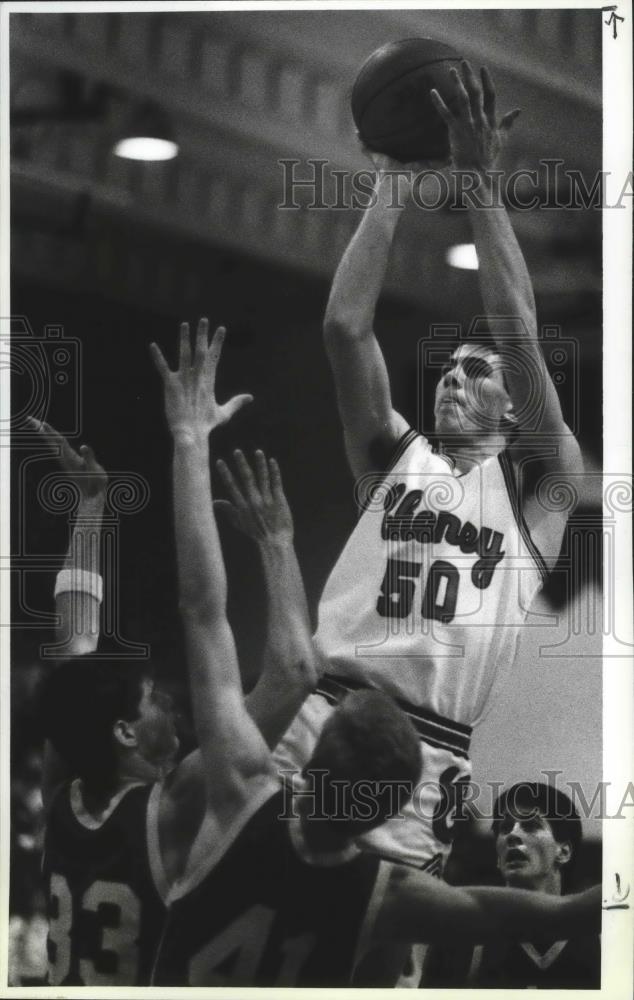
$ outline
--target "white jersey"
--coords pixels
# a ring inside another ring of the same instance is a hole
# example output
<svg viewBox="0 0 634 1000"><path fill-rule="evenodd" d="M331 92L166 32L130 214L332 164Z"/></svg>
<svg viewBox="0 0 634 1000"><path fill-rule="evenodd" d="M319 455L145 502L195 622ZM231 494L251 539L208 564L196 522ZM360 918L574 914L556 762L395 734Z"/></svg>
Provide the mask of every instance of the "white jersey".
<svg viewBox="0 0 634 1000"><path fill-rule="evenodd" d="M519 630L547 571L520 513L512 463L505 452L462 475L455 475L450 460L434 453L426 439L412 429L400 441L389 473L364 477L356 486L362 514L326 585L320 605L316 643L331 665L276 748L275 757L282 774L302 768L311 755L325 721L349 689L372 686L391 694L408 713L421 738L421 780L401 817L392 819L363 838L366 846L384 856L440 874L451 846L455 813L470 775L469 747L472 726L480 719L497 674L514 661Z"/></svg>
<svg viewBox="0 0 634 1000"><path fill-rule="evenodd" d="M356 486L363 512L326 585L319 608L318 647L330 663L329 673L386 691L410 705L471 727L479 721L499 669L513 662L519 630L548 571L520 513L513 467L506 451L461 475L455 475L450 460L433 452L427 440L412 429L401 440L388 475L364 477Z"/></svg>

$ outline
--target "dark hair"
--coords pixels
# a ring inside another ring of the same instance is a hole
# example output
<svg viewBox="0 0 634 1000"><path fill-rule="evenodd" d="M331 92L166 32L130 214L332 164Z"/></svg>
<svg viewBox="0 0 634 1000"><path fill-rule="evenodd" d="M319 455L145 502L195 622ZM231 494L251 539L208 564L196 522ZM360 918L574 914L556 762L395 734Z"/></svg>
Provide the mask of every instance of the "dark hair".
<svg viewBox="0 0 634 1000"><path fill-rule="evenodd" d="M477 338L464 340L454 341L451 346L451 356L462 346L465 346L472 350L482 350L500 356L500 351L492 333L486 328L478 328ZM513 411L501 417L499 431L505 435L507 448L516 443L520 436L521 428ZM503 383L506 391L510 398L508 380L503 366L501 372Z"/></svg>
<svg viewBox="0 0 634 1000"><path fill-rule="evenodd" d="M420 740L410 720L388 695L373 690L360 690L347 695L324 725L313 754L303 770L304 775L319 775L322 780L314 780L315 796L315 814L337 824L337 831L353 836L382 824L385 820L398 813L411 797L421 772Z"/></svg>
<svg viewBox="0 0 634 1000"><path fill-rule="evenodd" d="M118 719L132 721L138 718L143 681L150 673L147 663L139 664L127 661L97 660L86 657L78 657L56 666L44 680L40 691L39 716L43 733L63 759L74 775L81 778L88 792L97 795L108 794L116 787L118 762L112 727Z"/></svg>
<svg viewBox="0 0 634 1000"><path fill-rule="evenodd" d="M582 838L582 826L580 817L573 802L566 794L550 784L538 782L519 782L504 790L495 801L493 808L492 834L497 838L503 819L507 816L515 817L524 816L527 811L537 812L547 820L554 838L558 843L568 842L571 847L571 856L569 862L561 868L562 889L567 892Z"/></svg>

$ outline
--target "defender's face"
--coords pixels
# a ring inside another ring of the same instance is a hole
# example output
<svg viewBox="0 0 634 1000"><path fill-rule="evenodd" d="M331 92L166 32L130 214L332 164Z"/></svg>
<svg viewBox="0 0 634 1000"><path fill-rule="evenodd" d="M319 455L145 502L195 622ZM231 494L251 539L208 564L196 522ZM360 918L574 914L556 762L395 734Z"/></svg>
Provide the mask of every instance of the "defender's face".
<svg viewBox="0 0 634 1000"><path fill-rule="evenodd" d="M533 889L537 889L553 876L570 857L570 844L557 842L547 819L540 813L529 809L525 810L514 808L514 816L507 814L502 820L496 840L498 867L507 885Z"/></svg>
<svg viewBox="0 0 634 1000"><path fill-rule="evenodd" d="M175 716L171 697L156 687L153 678L144 678L142 685L142 693L139 705L139 718L132 723L137 738L139 753L147 762L158 767L168 765L175 757L179 744L175 722Z"/></svg>
<svg viewBox="0 0 634 1000"><path fill-rule="evenodd" d="M482 347L467 345L461 345L453 354L445 367L436 389L434 414L437 433L449 435L465 433L498 433L502 416L513 408L504 382L501 359L498 355Z"/></svg>

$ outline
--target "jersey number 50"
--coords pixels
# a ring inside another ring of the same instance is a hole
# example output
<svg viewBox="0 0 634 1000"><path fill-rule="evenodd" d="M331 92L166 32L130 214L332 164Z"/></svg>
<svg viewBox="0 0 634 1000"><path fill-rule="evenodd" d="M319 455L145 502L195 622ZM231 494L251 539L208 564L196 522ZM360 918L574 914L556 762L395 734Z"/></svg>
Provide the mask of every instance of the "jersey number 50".
<svg viewBox="0 0 634 1000"><path fill-rule="evenodd" d="M377 603L376 610L383 617L394 619L404 619L411 613L416 584L421 572L421 563L389 558ZM453 564L443 560L436 560L430 567L423 593L421 614L424 619L433 619L446 624L452 622L456 610L459 582L459 571Z"/></svg>

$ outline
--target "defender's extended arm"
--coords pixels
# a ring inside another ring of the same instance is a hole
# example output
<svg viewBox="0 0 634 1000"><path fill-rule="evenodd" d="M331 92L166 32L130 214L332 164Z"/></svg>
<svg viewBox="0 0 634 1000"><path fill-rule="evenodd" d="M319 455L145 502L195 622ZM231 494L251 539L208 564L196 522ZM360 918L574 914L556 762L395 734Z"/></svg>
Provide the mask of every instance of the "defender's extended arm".
<svg viewBox="0 0 634 1000"><path fill-rule="evenodd" d="M267 460L261 451L256 451L253 470L241 450L234 451L236 475L222 460L216 464L231 501L216 501L216 506L225 510L233 524L257 543L263 568L267 599L267 633L261 674L255 686L246 697L247 708L271 748L275 746L292 721L305 698L315 689L319 676L319 659L312 640L309 615L302 576L293 544L293 520L284 492L279 468L274 459Z"/></svg>

